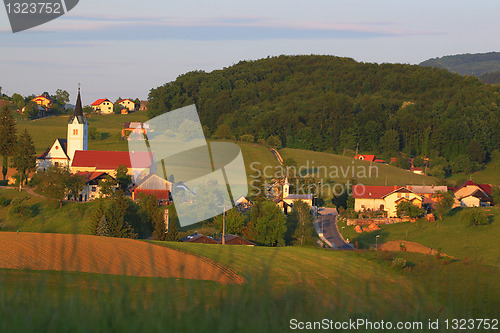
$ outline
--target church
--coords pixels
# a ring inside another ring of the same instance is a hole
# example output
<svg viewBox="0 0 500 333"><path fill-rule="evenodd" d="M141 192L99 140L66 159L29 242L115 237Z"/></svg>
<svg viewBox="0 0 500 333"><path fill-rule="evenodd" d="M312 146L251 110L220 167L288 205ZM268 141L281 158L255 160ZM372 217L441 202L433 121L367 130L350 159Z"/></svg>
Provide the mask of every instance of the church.
<svg viewBox="0 0 500 333"><path fill-rule="evenodd" d="M88 151L88 122L82 111L82 105L80 91L79 87L74 114L70 116L67 125L67 139L57 138L52 145L42 154L36 158L37 170L44 170L53 165L68 167L71 173L84 172L104 172L115 177L116 169L121 165L128 167L128 174L135 177L136 180L144 178L155 171L154 154L146 152L110 151ZM132 153L134 161L141 161L141 163L135 163L132 167L131 158Z"/></svg>

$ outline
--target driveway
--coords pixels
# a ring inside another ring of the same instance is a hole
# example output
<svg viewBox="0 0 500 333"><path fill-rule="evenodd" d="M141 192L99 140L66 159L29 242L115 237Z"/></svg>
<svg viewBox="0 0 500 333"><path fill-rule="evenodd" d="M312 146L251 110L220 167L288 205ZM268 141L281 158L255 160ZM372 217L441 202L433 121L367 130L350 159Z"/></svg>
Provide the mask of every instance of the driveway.
<svg viewBox="0 0 500 333"><path fill-rule="evenodd" d="M319 216L315 219L314 224L316 231L322 240L326 242L330 246L334 249L352 250L353 249L352 245L346 243L341 236L337 227L336 221L338 213L335 208L325 208L319 207Z"/></svg>

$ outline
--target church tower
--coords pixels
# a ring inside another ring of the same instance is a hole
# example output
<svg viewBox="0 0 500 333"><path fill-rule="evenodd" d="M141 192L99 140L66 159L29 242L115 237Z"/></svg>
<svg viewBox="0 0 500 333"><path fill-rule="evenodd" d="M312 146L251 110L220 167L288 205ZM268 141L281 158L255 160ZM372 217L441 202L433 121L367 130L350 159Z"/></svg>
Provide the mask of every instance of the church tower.
<svg viewBox="0 0 500 333"><path fill-rule="evenodd" d="M288 182L287 176L285 179L285 182L283 186L283 198L287 198L290 194L289 192L290 184Z"/></svg>
<svg viewBox="0 0 500 333"><path fill-rule="evenodd" d="M80 88L78 88L78 95L74 113L73 115L69 117L68 125L67 140L67 154L70 160L69 164L70 166L74 156L76 150L88 150L88 123L86 117L84 117L82 107L80 92Z"/></svg>

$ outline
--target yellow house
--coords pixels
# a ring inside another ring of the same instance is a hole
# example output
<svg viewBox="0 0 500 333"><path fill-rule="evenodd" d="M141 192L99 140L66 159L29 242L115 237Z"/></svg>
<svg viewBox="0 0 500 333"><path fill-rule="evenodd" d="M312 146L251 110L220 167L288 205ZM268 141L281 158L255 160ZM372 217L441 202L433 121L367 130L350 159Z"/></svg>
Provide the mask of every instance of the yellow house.
<svg viewBox="0 0 500 333"><path fill-rule="evenodd" d="M106 99L99 99L92 103L91 106L95 112L98 112L102 114L109 114L113 113L113 104L110 100Z"/></svg>
<svg viewBox="0 0 500 333"><path fill-rule="evenodd" d="M355 185L353 188L353 196L355 200L355 211L385 211L388 217L397 217L397 205L403 201L408 201L421 208L423 200L422 196L405 187L391 186L377 186Z"/></svg>
<svg viewBox="0 0 500 333"><path fill-rule="evenodd" d="M123 99L117 102L117 103L121 105L122 105L122 107L127 109L130 111L134 111L136 110L136 106L135 102L129 99Z"/></svg>
<svg viewBox="0 0 500 333"><path fill-rule="evenodd" d="M48 110L53 102L51 99L41 95L36 97L31 100L40 106L46 108Z"/></svg>

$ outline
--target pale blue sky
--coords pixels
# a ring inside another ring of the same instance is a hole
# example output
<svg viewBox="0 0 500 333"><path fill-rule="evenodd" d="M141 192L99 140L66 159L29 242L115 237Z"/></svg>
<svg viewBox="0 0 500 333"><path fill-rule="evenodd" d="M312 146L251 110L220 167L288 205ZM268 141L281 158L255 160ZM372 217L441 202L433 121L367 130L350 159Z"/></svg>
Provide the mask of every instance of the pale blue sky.
<svg viewBox="0 0 500 333"><path fill-rule="evenodd" d="M306 1L284 0L227 1L223 0L201 1L147 0L143 1L115 0L110 1L80 0L79 4L65 16L30 30L12 34L4 7L0 11L0 85L10 96L14 91L24 95L52 92L59 88L68 90L74 103L78 82L82 83L83 104L89 104L98 98L138 97L145 100L150 89L175 79L179 75L192 70L213 70L229 66L241 60L248 60L283 54L325 54L351 57L358 61L377 62L418 63L429 58L452 54L500 51L500 19L500 2L496 0L463 1L459 0L408 1L402 0L310 0Z"/></svg>

